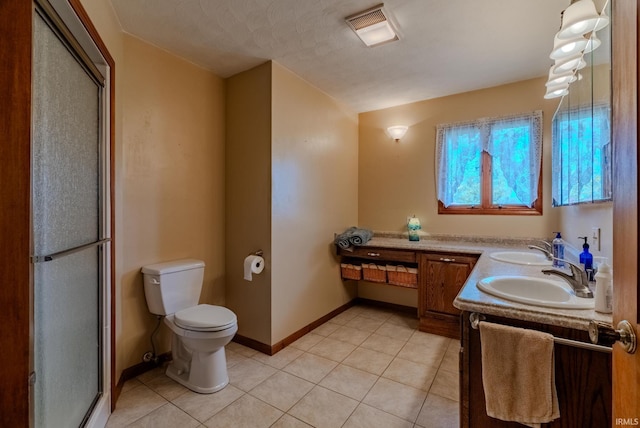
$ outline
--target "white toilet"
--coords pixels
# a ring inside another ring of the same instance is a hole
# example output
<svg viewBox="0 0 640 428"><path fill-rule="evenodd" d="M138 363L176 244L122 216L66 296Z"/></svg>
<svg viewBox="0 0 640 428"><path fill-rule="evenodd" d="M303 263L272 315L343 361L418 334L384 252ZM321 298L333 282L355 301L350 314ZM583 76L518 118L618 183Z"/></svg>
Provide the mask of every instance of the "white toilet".
<svg viewBox="0 0 640 428"><path fill-rule="evenodd" d="M172 331L172 361L167 368L166 375L193 391L200 393L213 393L225 387L229 381L226 364L225 347L231 340L237 331L237 317L232 311L224 307L198 303L203 281L205 263L198 260L186 259L145 266L142 269L146 299L150 313L165 316L164 322Z"/></svg>

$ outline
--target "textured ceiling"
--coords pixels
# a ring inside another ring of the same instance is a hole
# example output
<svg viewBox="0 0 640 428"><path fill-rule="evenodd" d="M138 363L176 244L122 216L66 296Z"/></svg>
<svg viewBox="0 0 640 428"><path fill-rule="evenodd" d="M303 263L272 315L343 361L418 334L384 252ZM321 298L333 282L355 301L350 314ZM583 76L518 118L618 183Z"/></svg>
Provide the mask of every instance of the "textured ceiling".
<svg viewBox="0 0 640 428"><path fill-rule="evenodd" d="M328 94L359 112L363 112L546 75L552 63L548 56L560 23L560 12L569 5L570 0L388 0L384 2L386 10L399 27L401 41L367 49L343 20L347 16L376 5L376 0L111 0L123 28L127 32L212 71L220 77L228 77L269 60L276 61ZM545 88L540 87L541 98Z"/></svg>

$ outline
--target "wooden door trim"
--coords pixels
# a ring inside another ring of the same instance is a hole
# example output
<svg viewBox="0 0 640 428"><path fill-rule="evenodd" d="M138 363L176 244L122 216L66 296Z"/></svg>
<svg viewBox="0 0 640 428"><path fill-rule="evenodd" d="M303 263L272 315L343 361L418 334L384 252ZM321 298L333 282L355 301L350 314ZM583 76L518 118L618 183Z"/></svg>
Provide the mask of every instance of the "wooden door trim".
<svg viewBox="0 0 640 428"><path fill-rule="evenodd" d="M0 426L26 426L29 421L29 396L30 350L32 334L30 328L32 295L30 258L31 250L30 201L31 113L31 80L33 3L24 1L2 1L0 5L0 58L0 96L0 132L3 140L0 146L0 198L2 205L0 212L0 234L3 238L0 247L0 334L4 351L2 355L3 362L0 366Z"/></svg>
<svg viewBox="0 0 640 428"><path fill-rule="evenodd" d="M612 120L614 159L613 202L613 255L614 273L614 326L624 318L633 323L636 330L640 321L638 310L640 299L638 288L638 231L637 222L638 200L638 103L639 38L638 27L638 0L617 0L612 3ZM618 418L636 420L640 417L640 355L626 354L619 345L614 345L613 358L613 414L615 427Z"/></svg>

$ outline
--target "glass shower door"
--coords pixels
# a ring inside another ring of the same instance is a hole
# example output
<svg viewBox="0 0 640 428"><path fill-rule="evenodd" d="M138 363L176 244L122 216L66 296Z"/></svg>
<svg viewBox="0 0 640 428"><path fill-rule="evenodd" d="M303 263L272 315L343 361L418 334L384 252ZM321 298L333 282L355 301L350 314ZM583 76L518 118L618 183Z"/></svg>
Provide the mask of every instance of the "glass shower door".
<svg viewBox="0 0 640 428"><path fill-rule="evenodd" d="M102 296L104 273L102 196L101 125L101 85L64 38L46 18L36 13L34 24L32 178L32 193L34 312L34 419L36 427L71 427L84 425L93 407L102 394L102 352L101 348Z"/></svg>

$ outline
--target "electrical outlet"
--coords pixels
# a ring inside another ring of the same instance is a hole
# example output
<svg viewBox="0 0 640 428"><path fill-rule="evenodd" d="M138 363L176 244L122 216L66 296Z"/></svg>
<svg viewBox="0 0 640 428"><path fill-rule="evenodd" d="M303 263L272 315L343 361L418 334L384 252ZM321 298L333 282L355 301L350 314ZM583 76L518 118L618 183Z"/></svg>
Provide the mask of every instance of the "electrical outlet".
<svg viewBox="0 0 640 428"><path fill-rule="evenodd" d="M601 251L601 229L598 227L593 227L592 230L592 241L594 245L595 249L597 249L597 251Z"/></svg>

